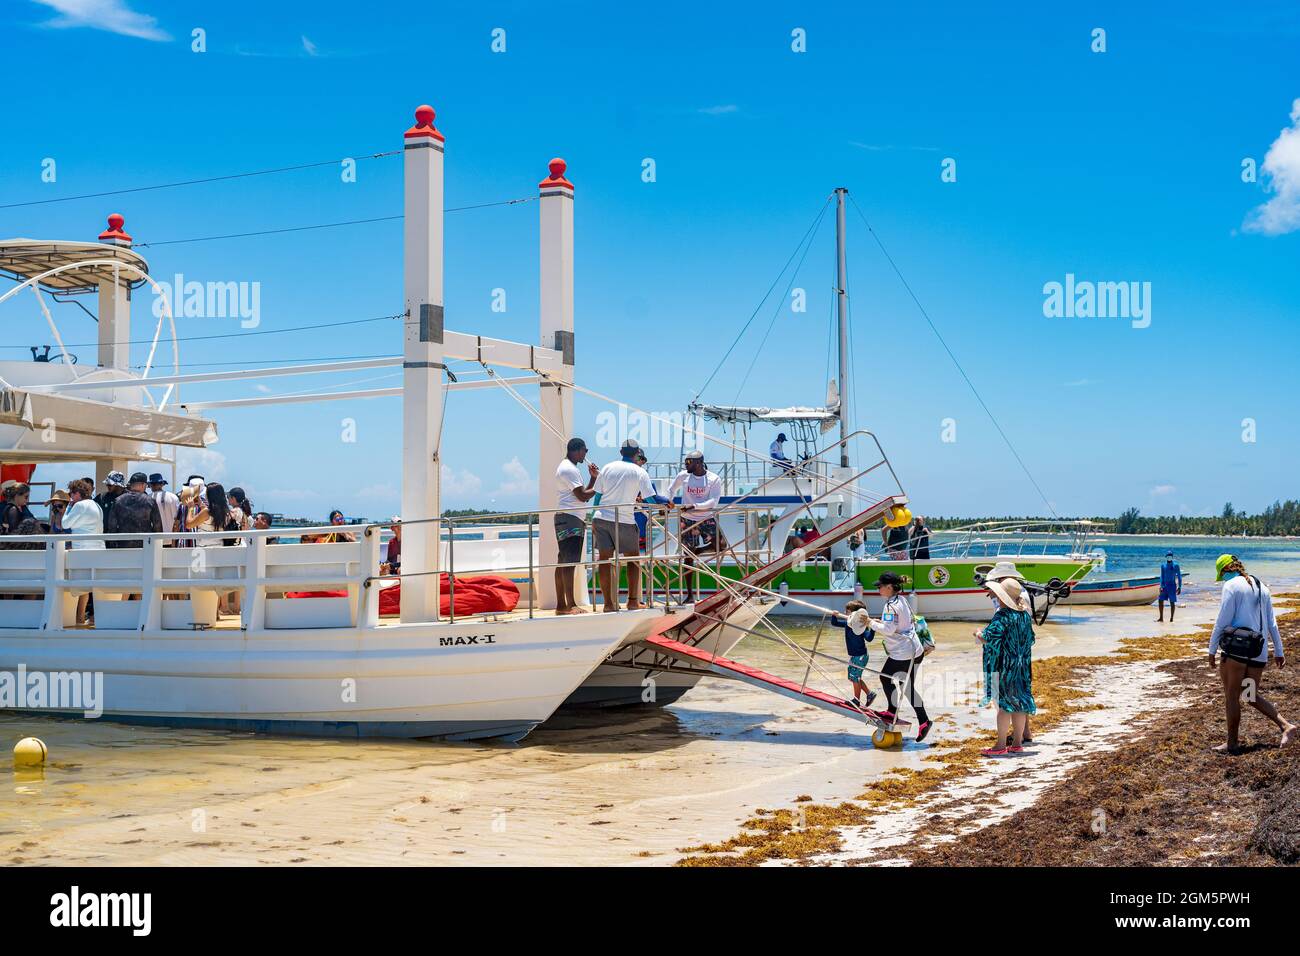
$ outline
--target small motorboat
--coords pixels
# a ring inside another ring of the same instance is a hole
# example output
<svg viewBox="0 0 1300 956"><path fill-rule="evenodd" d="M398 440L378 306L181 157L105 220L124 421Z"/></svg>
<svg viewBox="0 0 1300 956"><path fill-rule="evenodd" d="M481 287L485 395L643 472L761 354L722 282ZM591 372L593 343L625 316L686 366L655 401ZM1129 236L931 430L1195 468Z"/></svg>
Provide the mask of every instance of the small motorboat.
<svg viewBox="0 0 1300 956"><path fill-rule="evenodd" d="M1158 598L1160 589L1160 575L1087 580L1072 584L1069 595L1060 599L1058 603L1066 606L1085 605L1139 606L1150 604Z"/></svg>

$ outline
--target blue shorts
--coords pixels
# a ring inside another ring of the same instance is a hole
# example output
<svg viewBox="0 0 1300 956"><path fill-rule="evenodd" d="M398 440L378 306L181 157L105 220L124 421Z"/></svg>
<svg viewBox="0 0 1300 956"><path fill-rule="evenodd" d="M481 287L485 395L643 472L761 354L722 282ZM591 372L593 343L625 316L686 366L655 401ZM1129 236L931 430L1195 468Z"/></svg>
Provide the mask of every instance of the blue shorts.
<svg viewBox="0 0 1300 956"><path fill-rule="evenodd" d="M1176 600L1177 594L1175 589L1162 589L1159 596L1159 600L1163 601L1167 601L1171 604L1176 604Z"/></svg>
<svg viewBox="0 0 1300 956"><path fill-rule="evenodd" d="M847 669L847 673L848 679L852 682L857 682L861 681L863 674L863 670L866 666L868 661L868 655L865 654L849 656L850 663Z"/></svg>

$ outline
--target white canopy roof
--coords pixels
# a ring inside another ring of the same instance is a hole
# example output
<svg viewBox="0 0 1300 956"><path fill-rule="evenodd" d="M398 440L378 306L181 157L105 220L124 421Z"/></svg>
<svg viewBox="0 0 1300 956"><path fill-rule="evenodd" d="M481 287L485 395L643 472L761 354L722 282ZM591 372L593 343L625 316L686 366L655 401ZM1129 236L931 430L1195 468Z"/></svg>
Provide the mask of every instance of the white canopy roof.
<svg viewBox="0 0 1300 956"><path fill-rule="evenodd" d="M50 421L55 422L55 431L104 438L202 448L217 441L216 424L210 420L188 415L167 413L125 404L110 404L72 396L30 391L0 383L0 426L12 426L39 431ZM33 461L33 449L29 448L16 453L19 460ZM58 441L48 444L48 451L60 453ZM7 453L0 449L0 458Z"/></svg>
<svg viewBox="0 0 1300 956"><path fill-rule="evenodd" d="M693 403L689 407L689 411L707 419L730 423L754 424L759 423L778 425L785 424L808 423L818 424L823 431L828 430L839 421L839 407L811 407L797 406L782 408L739 406L727 406Z"/></svg>

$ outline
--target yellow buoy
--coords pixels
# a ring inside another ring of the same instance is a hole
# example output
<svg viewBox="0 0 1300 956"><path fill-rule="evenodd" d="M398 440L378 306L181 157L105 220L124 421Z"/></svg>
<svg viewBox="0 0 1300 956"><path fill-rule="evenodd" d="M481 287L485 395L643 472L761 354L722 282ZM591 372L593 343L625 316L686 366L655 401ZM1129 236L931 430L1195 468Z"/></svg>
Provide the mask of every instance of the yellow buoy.
<svg viewBox="0 0 1300 956"><path fill-rule="evenodd" d="M888 746L892 747L901 745L903 740L903 736L901 732L893 731L889 733L890 739Z"/></svg>
<svg viewBox="0 0 1300 956"><path fill-rule="evenodd" d="M901 505L892 507L888 517L884 518L884 523L891 528L904 526L911 522L913 515L907 507Z"/></svg>
<svg viewBox="0 0 1300 956"><path fill-rule="evenodd" d="M38 767L44 765L48 755L48 748L42 740L34 737L28 737L20 740L14 747L14 763L16 767Z"/></svg>
<svg viewBox="0 0 1300 956"><path fill-rule="evenodd" d="M872 743L875 748L885 748L889 746L890 732L882 729L876 729L872 735Z"/></svg>

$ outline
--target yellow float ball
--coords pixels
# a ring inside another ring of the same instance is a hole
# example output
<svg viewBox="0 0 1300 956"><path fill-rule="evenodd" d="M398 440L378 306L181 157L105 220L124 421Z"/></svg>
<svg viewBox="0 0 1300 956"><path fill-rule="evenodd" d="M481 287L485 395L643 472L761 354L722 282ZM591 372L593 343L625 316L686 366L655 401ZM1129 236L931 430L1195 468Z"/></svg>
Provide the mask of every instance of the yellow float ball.
<svg viewBox="0 0 1300 956"><path fill-rule="evenodd" d="M44 765L48 754L48 748L42 740L32 737L28 737L20 740L14 747L14 763L16 767L38 767Z"/></svg>
<svg viewBox="0 0 1300 956"><path fill-rule="evenodd" d="M885 748L889 746L889 742L890 732L882 729L876 729L872 735L872 743L875 748Z"/></svg>
<svg viewBox="0 0 1300 956"><path fill-rule="evenodd" d="M913 515L907 507L903 506L894 506L891 510L889 515L884 522L889 528L906 526L912 519Z"/></svg>
<svg viewBox="0 0 1300 956"><path fill-rule="evenodd" d="M901 732L894 731L889 733L890 740L887 746L892 747L901 745L903 740L903 736Z"/></svg>

